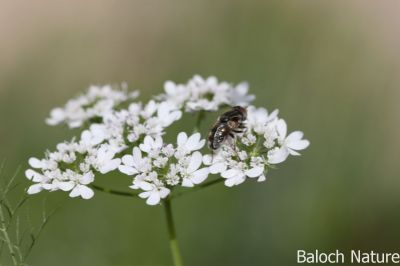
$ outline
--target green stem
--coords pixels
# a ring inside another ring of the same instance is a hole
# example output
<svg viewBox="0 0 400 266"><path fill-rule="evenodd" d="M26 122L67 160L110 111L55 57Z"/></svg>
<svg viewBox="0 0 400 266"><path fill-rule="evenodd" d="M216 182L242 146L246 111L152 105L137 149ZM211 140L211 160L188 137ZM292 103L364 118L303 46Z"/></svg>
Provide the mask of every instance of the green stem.
<svg viewBox="0 0 400 266"><path fill-rule="evenodd" d="M134 193L122 191L106 188L96 185L92 184L90 185L93 189L97 189L96 190L111 194L124 196L133 197L137 197L138 195L138 193Z"/></svg>
<svg viewBox="0 0 400 266"><path fill-rule="evenodd" d="M170 246L171 251L174 264L174 266L183 266L182 260L176 236L175 228L173 218L171 204L171 199L167 197L164 201L164 206L166 217L169 236L169 240Z"/></svg>
<svg viewBox="0 0 400 266"><path fill-rule="evenodd" d="M6 227L5 217L3 211L2 206L0 206L0 225L1 223L0 231L2 232L3 236L4 239L7 245L14 265L18 266L19 264L17 259L16 254L14 251L14 248L10 238L6 229L7 225Z"/></svg>

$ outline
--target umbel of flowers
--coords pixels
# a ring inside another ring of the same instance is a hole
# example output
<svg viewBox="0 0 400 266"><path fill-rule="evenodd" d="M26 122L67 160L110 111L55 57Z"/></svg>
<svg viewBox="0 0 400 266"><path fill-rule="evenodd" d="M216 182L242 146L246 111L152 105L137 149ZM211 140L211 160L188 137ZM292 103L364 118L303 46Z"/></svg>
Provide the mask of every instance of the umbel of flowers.
<svg viewBox="0 0 400 266"><path fill-rule="evenodd" d="M261 182L266 180L267 172L275 165L283 162L291 155L297 156L299 151L309 147L309 141L305 140L301 131L294 131L288 135L286 122L278 116L278 110L268 113L265 108L258 108L250 104L256 96L248 94L248 83L241 83L237 85L219 81L214 77L204 78L195 76L185 84L177 84L168 80L164 85L164 92L145 103L138 101L139 91L129 92L126 86L117 87L105 86L91 86L86 93L68 101L63 107L53 109L46 120L47 124L54 126L64 124L71 128L81 128L80 135L57 145L54 151L48 151L42 159L31 157L29 161L30 168L26 172L26 177L34 183L28 189L29 195L45 191L55 191L59 190L69 193L69 197L80 197L87 200L94 196L93 183L97 175L116 171L132 179L131 189L139 191L138 197L145 199L147 204L155 205L170 195L177 185L189 189L200 185L212 175L216 175L223 179L225 185L229 187L238 185L249 179ZM198 113L199 117L206 112L225 112L228 106L245 106L247 110L246 131L227 142L214 152L206 148L206 137L208 132L178 132L175 143L166 143L163 138L168 128L174 123L178 123L184 113Z"/></svg>

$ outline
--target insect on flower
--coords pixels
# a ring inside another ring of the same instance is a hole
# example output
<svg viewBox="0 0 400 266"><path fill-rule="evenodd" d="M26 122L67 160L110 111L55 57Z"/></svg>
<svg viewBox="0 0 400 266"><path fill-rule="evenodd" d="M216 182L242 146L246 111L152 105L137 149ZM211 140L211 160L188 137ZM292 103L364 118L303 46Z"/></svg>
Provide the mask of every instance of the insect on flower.
<svg viewBox="0 0 400 266"><path fill-rule="evenodd" d="M244 123L247 117L247 112L246 108L239 106L235 106L230 110L222 114L217 120L210 132L208 138L208 146L213 150L217 150L230 136L233 140L235 138L235 134L239 133L243 133L246 128Z"/></svg>

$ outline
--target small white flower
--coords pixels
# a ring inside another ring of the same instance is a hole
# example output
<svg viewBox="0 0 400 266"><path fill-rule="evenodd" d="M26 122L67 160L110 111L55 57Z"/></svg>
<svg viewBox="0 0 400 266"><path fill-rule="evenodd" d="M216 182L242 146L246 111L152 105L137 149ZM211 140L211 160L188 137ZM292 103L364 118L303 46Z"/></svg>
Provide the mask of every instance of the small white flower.
<svg viewBox="0 0 400 266"><path fill-rule="evenodd" d="M204 78L198 75L196 75L185 84L177 84L171 81L165 82L164 87L165 93L155 98L163 100L170 105L179 108L181 108L187 112L200 111L200 110L211 111L217 111L222 106L233 105L241 105L246 106L255 98L254 95L248 95L248 87L247 83L241 83L234 87L230 84L226 82L219 82L217 78L212 76L207 78Z"/></svg>
<svg viewBox="0 0 400 266"><path fill-rule="evenodd" d="M134 146L132 155L126 155L122 157L122 164L118 167L121 172L128 175L134 175L138 173L146 173L150 172L152 167L151 165L151 161L149 158L145 157L143 159L140 149Z"/></svg>
<svg viewBox="0 0 400 266"><path fill-rule="evenodd" d="M164 128L169 126L174 122L178 120L182 117L182 113L181 111L176 109L176 107L167 102L162 102L159 106L157 112L157 116L158 120L162 127L164 127Z"/></svg>
<svg viewBox="0 0 400 266"><path fill-rule="evenodd" d="M108 137L107 135L107 131L105 125L99 124L95 124L91 125L89 130L84 130L81 135L81 144L86 145L84 146L89 147L97 145L101 143Z"/></svg>
<svg viewBox="0 0 400 266"><path fill-rule="evenodd" d="M139 145L139 146L142 151L148 153L151 158L155 158L158 157L161 151L161 149L163 146L163 141L161 137L162 136L159 136L153 139L152 137L148 136L146 136L144 140L144 143Z"/></svg>
<svg viewBox="0 0 400 266"><path fill-rule="evenodd" d="M226 179L224 183L226 186L230 187L241 184L242 183L246 180L246 176L242 169L238 168L232 168L228 170L221 173L221 176Z"/></svg>
<svg viewBox="0 0 400 266"><path fill-rule="evenodd" d="M30 180L36 183L30 186L27 191L28 194L35 194L40 192L43 190L51 190L53 187L51 183L51 179L48 177L44 175L40 174L33 170L29 169L25 172L25 176Z"/></svg>
<svg viewBox="0 0 400 266"><path fill-rule="evenodd" d="M66 114L62 108L53 108L50 113L50 117L46 119L46 123L49 125L54 126L59 124L63 122L66 118Z"/></svg>
<svg viewBox="0 0 400 266"><path fill-rule="evenodd" d="M139 196L140 197L144 199L147 199L146 202L149 205L155 205L159 203L161 199L165 198L169 195L170 191L169 189L165 187L160 185L158 187L156 184L143 181L139 185L140 189L144 190L144 192L140 193Z"/></svg>
<svg viewBox="0 0 400 266"><path fill-rule="evenodd" d="M209 172L209 168L205 167L200 169L199 168L202 163L202 157L203 157L200 152L196 151L191 156L188 164L181 172L181 173L183 177L182 186L185 187L193 187L194 185L202 183L208 176Z"/></svg>
<svg viewBox="0 0 400 266"><path fill-rule="evenodd" d="M241 141L244 145L249 146L250 146L256 143L257 139L255 135L251 133L248 133L244 135L241 139Z"/></svg>
<svg viewBox="0 0 400 266"><path fill-rule="evenodd" d="M85 174L80 176L75 180L76 184L74 188L72 190L69 195L71 197L76 197L80 196L84 199L89 199L93 197L94 193L92 189L86 186L94 181L94 174L91 172L89 172Z"/></svg>
<svg viewBox="0 0 400 266"><path fill-rule="evenodd" d="M257 108L253 106L249 106L247 109L248 114L246 124L248 128L253 130L258 134L264 134L266 127L267 123L272 121L277 118L278 113L279 111L278 110L274 110L271 114L268 114L268 111L264 108Z"/></svg>
<svg viewBox="0 0 400 266"><path fill-rule="evenodd" d="M172 157L174 155L175 151L175 150L172 144L167 144L169 145L164 146L161 151L162 151L163 154L168 157Z"/></svg>
<svg viewBox="0 0 400 266"><path fill-rule="evenodd" d="M267 149L271 149L276 145L276 141L278 137L278 133L276 127L276 121L278 120L274 120L274 121L269 123L265 126L263 135L265 140L263 144Z"/></svg>
<svg viewBox="0 0 400 266"><path fill-rule="evenodd" d="M304 134L300 131L293 132L286 137L287 133L287 124L283 119L279 119L276 124L277 131L278 135L278 142L280 146L273 149L268 152L268 162L272 164L277 164L282 162L286 160L289 154L294 155L301 155L297 151L305 149L310 145L309 141L302 139Z"/></svg>
<svg viewBox="0 0 400 266"><path fill-rule="evenodd" d="M92 162L91 162L94 168L100 172L100 173L105 174L118 168L121 163L121 159L117 158L113 159L116 153L111 147L105 145L100 147L97 151L97 153Z"/></svg>
<svg viewBox="0 0 400 266"><path fill-rule="evenodd" d="M164 89L166 94L160 98L162 99L164 98L165 100L179 108L181 108L186 101L190 98L190 90L187 89L185 85L180 84L176 84L172 81L168 81L164 83Z"/></svg>
<svg viewBox="0 0 400 266"><path fill-rule="evenodd" d="M264 169L264 165L249 166L242 162L238 162L240 163L236 163L236 165L229 169L222 172L221 173L221 177L226 178L225 183L225 185L229 187L243 183L246 179L247 177L252 178L258 178L261 180L266 178L261 177L263 176Z"/></svg>
<svg viewBox="0 0 400 266"><path fill-rule="evenodd" d="M180 158L184 156L193 151L199 150L199 149L203 148L205 144L205 139L201 140L201 136L200 133L196 133L189 137L187 135L185 132L181 132L178 134L177 141L177 150L175 154L175 158Z"/></svg>
<svg viewBox="0 0 400 266"><path fill-rule="evenodd" d="M242 82L232 89L232 92L228 96L230 105L235 106L246 106L255 99L255 95L248 95L249 86L247 82Z"/></svg>
<svg viewBox="0 0 400 266"><path fill-rule="evenodd" d="M140 111L140 114L143 118L148 119L154 115L158 108L158 104L154 101L152 100L147 104L146 105L142 111Z"/></svg>
<svg viewBox="0 0 400 266"><path fill-rule="evenodd" d="M65 122L71 128L81 127L85 122L93 118L102 117L113 110L117 105L125 101L134 99L138 96L138 92L128 93L125 87L118 89L113 89L111 86L107 85L102 87L95 86L91 86L86 93L68 101L63 108L55 108L50 112L50 117L46 119L46 124L54 126Z"/></svg>

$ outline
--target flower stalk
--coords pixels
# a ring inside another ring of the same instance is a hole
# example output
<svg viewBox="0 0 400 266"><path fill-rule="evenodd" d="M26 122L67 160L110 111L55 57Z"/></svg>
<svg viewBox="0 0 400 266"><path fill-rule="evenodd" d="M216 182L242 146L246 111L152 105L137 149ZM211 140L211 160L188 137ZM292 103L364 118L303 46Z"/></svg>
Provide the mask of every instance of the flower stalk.
<svg viewBox="0 0 400 266"><path fill-rule="evenodd" d="M121 196L132 197L138 197L138 194L140 193L135 193L123 191L107 188L99 186L94 184L90 184L90 188L91 187L96 190L107 193Z"/></svg>
<svg viewBox="0 0 400 266"><path fill-rule="evenodd" d="M171 198L176 198L188 193L191 192L197 191L204 188L220 183L224 181L226 179L222 178L218 178L211 181L202 183L195 187L194 187L190 190L184 191L174 194L171 195Z"/></svg>
<svg viewBox="0 0 400 266"><path fill-rule="evenodd" d="M174 266L183 266L183 263L178 243L176 236L175 226L173 218L171 203L171 199L169 197L164 200L164 208L166 217L168 233L169 235L169 242L173 260Z"/></svg>

